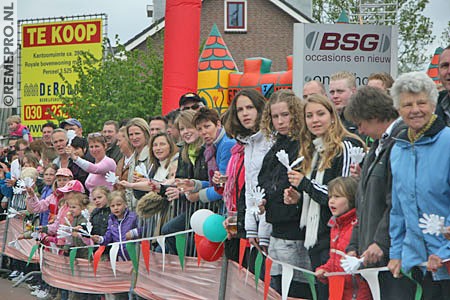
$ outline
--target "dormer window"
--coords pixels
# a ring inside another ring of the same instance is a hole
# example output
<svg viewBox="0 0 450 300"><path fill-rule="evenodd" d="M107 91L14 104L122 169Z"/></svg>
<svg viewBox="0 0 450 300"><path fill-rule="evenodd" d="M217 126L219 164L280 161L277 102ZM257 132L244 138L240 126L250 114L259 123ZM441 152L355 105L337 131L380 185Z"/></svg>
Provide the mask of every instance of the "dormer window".
<svg viewBox="0 0 450 300"><path fill-rule="evenodd" d="M226 0L224 9L225 13L225 22L224 27L226 32L247 32L247 0Z"/></svg>

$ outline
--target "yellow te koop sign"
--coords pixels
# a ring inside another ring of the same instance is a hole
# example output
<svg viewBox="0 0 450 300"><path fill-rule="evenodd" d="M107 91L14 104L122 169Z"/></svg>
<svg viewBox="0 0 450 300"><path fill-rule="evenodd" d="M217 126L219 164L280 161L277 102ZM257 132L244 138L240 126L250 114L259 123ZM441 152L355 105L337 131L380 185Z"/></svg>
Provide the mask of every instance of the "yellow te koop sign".
<svg viewBox="0 0 450 300"><path fill-rule="evenodd" d="M41 136L41 129L43 124L53 119L51 112L57 116L62 116L61 108L62 104L59 97L72 94L76 92L75 84L78 77L73 71L73 65L82 51L87 51L99 59L102 55L102 19L93 19L89 20L80 20L61 22L22 24L21 72L21 101L22 123L30 129L32 136ZM70 85L63 81L61 73Z"/></svg>

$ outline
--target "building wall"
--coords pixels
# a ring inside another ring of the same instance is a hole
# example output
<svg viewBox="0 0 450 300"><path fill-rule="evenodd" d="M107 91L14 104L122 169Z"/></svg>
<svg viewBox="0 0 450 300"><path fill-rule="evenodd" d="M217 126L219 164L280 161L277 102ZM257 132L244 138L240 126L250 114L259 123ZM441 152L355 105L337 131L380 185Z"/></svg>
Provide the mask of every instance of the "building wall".
<svg viewBox="0 0 450 300"><path fill-rule="evenodd" d="M297 21L273 4L266 0L247 0L247 33L228 33L224 32L224 0L205 0L202 5L201 24L201 44L203 44L209 34L213 24L216 23L240 71L243 71L244 58L257 57L264 57L272 60L272 67L271 71L282 71L287 69L286 56L292 54L293 48L293 24Z"/></svg>
<svg viewBox="0 0 450 300"><path fill-rule="evenodd" d="M264 57L272 60L272 66L271 71L283 71L287 69L286 56L291 55L293 51L293 25L296 20L273 4L266 0L247 0L247 33L228 33L224 32L224 0L204 0L202 5L201 20L201 34L200 45L202 46L206 40L214 23L216 23L222 36L224 39L240 71L243 71L244 59L252 57ZM154 38L154 42L157 48L163 41L158 37ZM144 42L136 48L142 50L147 47Z"/></svg>

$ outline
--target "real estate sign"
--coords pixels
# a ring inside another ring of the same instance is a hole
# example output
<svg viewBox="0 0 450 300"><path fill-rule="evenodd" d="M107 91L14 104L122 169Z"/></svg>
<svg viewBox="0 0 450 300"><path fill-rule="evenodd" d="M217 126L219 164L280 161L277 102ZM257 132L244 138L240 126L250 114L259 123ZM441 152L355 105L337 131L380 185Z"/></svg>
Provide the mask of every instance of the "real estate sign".
<svg viewBox="0 0 450 300"><path fill-rule="evenodd" d="M393 26L361 25L351 24L294 24L294 41L293 88L297 95L302 95L302 89L305 82L313 80L321 81L327 88L331 74L340 71L348 71L355 74L358 85L365 85L370 74L376 72L387 72L395 78L397 73L397 27Z"/></svg>
<svg viewBox="0 0 450 300"><path fill-rule="evenodd" d="M76 92L76 84L77 77L72 68L82 51L87 51L98 58L102 57L102 18L77 20L58 22L47 22L27 24L22 23L21 30L22 35L21 62L21 82L20 86L22 121L30 130L33 136L40 136L42 125L57 116L62 116L60 96L65 96Z"/></svg>

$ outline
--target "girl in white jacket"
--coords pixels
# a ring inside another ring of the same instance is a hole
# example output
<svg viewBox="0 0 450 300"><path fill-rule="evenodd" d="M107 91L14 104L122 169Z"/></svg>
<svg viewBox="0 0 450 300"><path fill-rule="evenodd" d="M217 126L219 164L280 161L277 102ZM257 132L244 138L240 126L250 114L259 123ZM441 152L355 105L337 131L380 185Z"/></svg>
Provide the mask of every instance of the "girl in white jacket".
<svg viewBox="0 0 450 300"><path fill-rule="evenodd" d="M254 200L253 195L253 191L258 185L258 176L264 156L271 147L273 142L269 139L265 137L259 129L261 118L265 105L266 101L262 94L256 90L252 89L245 89L237 93L229 107L228 116L224 125L227 132L230 136L237 139L244 147L245 190L245 227L246 235L250 243L256 246L268 247L271 231L271 225L265 222L265 214L260 214L255 209L257 205ZM240 214L238 212L238 225L239 221ZM240 211L239 206L236 210Z"/></svg>

